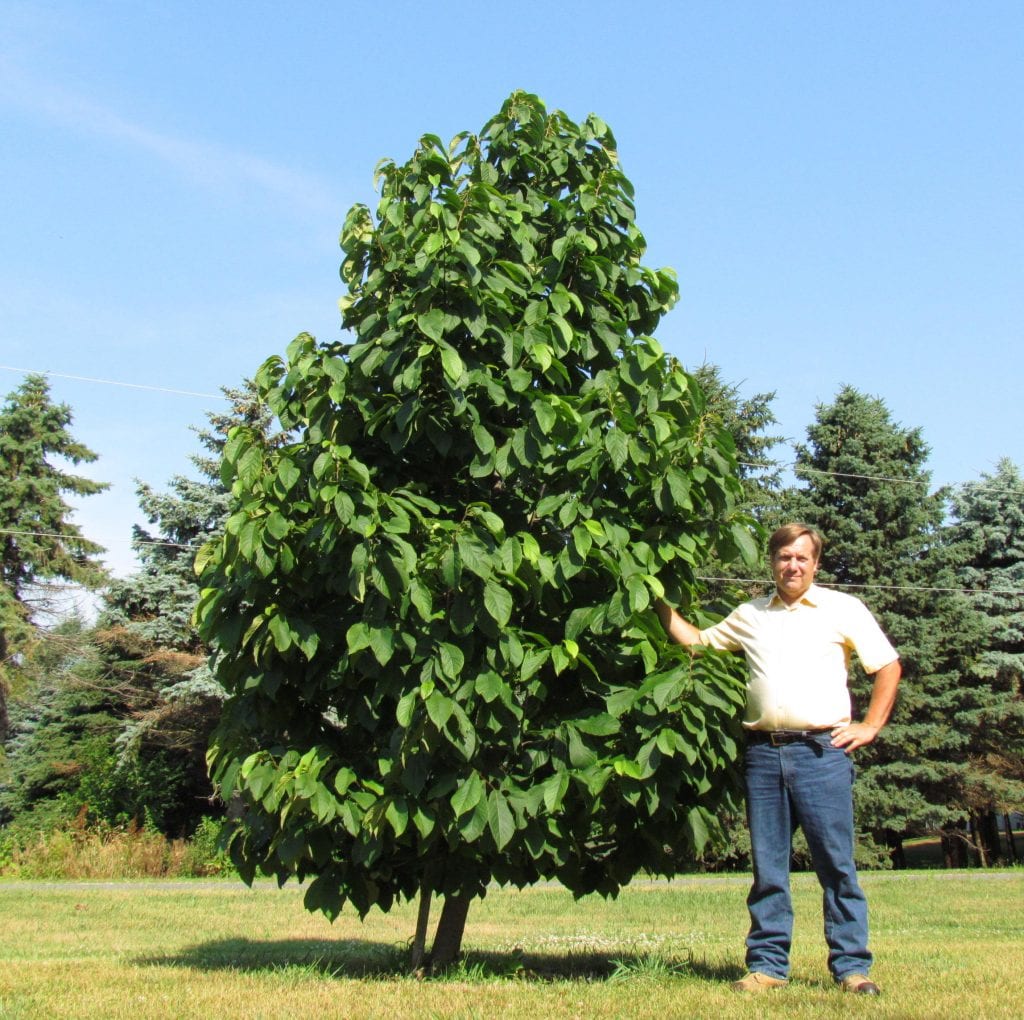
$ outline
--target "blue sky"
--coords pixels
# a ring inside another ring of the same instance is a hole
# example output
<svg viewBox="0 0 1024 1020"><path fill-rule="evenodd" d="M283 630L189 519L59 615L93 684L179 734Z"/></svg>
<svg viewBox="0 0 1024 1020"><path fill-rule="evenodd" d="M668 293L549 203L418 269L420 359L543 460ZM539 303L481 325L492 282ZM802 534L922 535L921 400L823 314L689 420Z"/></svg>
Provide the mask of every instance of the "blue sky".
<svg viewBox="0 0 1024 1020"><path fill-rule="evenodd" d="M479 129L512 90L524 87L577 120L594 111L613 127L625 171L636 187L639 225L648 239L648 264L677 270L682 298L656 335L687 366L711 360L746 394L774 390L782 434L801 441L818 405L847 383L884 399L898 422L924 430L936 484L973 480L1005 456L1024 464L1024 42L1024 4L1017 2L580 2L290 3L0 0L0 394L19 385L18 369L50 371L53 395L74 408L74 432L101 456L87 472L112 488L83 502L76 518L120 574L131 568L130 529L138 519L134 478L162 488L198 448L189 426L203 423L222 385L234 385L302 330L328 340L339 336L338 232L353 202L374 203L372 168L385 155L404 162L422 134ZM62 376L110 380L160 389L111 386Z"/></svg>

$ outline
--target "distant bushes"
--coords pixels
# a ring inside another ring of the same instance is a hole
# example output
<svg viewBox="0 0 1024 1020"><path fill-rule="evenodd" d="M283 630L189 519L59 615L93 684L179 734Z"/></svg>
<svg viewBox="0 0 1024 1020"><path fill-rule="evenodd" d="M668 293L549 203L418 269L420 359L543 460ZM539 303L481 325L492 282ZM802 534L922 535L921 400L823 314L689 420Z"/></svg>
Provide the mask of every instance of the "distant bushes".
<svg viewBox="0 0 1024 1020"><path fill-rule="evenodd" d="M23 833L5 832L0 843L0 877L43 880L211 877L232 874L233 869L227 856L219 847L221 819L203 818L191 839L170 839L154 828L132 824L122 826L77 824L44 832Z"/></svg>

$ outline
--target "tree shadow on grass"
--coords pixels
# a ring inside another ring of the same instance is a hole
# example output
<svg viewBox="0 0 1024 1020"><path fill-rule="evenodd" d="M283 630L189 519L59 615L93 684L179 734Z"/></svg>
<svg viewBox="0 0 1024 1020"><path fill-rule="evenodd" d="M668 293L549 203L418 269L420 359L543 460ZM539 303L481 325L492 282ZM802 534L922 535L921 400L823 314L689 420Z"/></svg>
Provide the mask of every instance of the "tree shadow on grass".
<svg viewBox="0 0 1024 1020"><path fill-rule="evenodd" d="M138 958L136 963L152 966L190 967L201 971L233 970L254 973L294 972L332 978L388 978L411 977L409 945L357 939L314 939L258 940L231 938L198 944L175 954ZM643 977L687 977L714 983L733 981L741 972L736 966L711 964L693 957L664 956L646 952L528 952L516 949L501 951L468 951L437 979L481 980L516 979L541 983L560 981L612 981Z"/></svg>
<svg viewBox="0 0 1024 1020"><path fill-rule="evenodd" d="M228 970L250 972L271 972L287 970L302 970L329 977L367 977L396 975L408 970L409 950L404 945L357 939L302 939L256 940L244 938L230 938L198 944L174 954L141 958L136 961L143 965L188 967L203 971Z"/></svg>

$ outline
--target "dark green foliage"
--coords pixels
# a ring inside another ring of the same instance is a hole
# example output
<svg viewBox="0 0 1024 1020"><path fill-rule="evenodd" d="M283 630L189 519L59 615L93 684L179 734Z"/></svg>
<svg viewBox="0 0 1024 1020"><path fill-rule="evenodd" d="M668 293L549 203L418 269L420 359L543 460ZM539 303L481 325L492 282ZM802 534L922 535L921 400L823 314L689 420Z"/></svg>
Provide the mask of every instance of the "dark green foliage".
<svg viewBox="0 0 1024 1020"><path fill-rule="evenodd" d="M963 699L955 722L965 741L966 765L958 791L964 811L983 830L986 816L1024 809L1024 583L1024 481L1018 468L1009 460L1001 460L995 472L958 488L952 500L956 519L950 533L962 586L979 593L970 597L974 608L984 619L982 647L962 665ZM982 849L999 856L998 840L989 839Z"/></svg>
<svg viewBox="0 0 1024 1020"><path fill-rule="evenodd" d="M240 389L223 389L228 405L225 411L208 415L209 427L198 431L204 453L192 458L202 478L174 477L165 493L141 482L138 487L139 503L154 530L135 528L134 545L142 567L128 578L116 580L106 592L96 640L111 686L122 697L119 742L125 762L143 768L160 756L174 762L182 778L176 785L178 803L152 809L165 819L169 836L190 831L202 815L217 812L204 761L210 733L219 715L224 693L206 665L207 651L192 622L199 591L194 565L196 548L221 533L228 513L229 495L219 480L218 459L230 427L241 424L255 430L271 443L269 410L259 399L253 384L247 380Z"/></svg>
<svg viewBox="0 0 1024 1020"><path fill-rule="evenodd" d="M483 894L490 881L520 885L555 877L577 893L614 893L640 869L668 873L704 843L735 791L736 718L743 688L727 658L669 648L649 606L655 596L691 606L699 567L713 554L756 553L747 520L734 509L741 498L732 439L708 411L700 387L647 336L677 296L673 275L644 268L630 185L619 168L611 132L596 116L579 125L517 92L479 135L461 134L447 147L428 134L407 164L382 163L378 214L357 205L342 230L343 320L355 342L318 345L305 335L262 368L257 380L292 442L271 450L255 429L236 428L224 451L223 476L237 500L223 538L202 552L201 634L218 645L218 675L230 694L211 749L211 767L224 797L237 795L244 811L232 854L242 873L310 878L306 904L334 915L347 899L361 912L430 890L457 898Z"/></svg>
<svg viewBox="0 0 1024 1020"><path fill-rule="evenodd" d="M32 698L17 701L12 709L12 732L6 748L3 785L0 789L0 819L14 832L48 831L76 822L121 825L132 821L178 832L187 830L188 820L180 816L180 805L187 803L188 763L184 756L157 748L135 757L126 756L118 741L124 725L124 675L112 678L90 635L78 621L69 620L43 636L27 667L37 679ZM202 814L201 804L192 808L197 817Z"/></svg>
<svg viewBox="0 0 1024 1020"><path fill-rule="evenodd" d="M844 585L880 585L866 595L874 611L899 613L908 595L898 587L929 580L925 573L928 550L934 545L945 516L946 492L929 493L930 474L924 468L929 452L919 429L907 429L892 420L885 402L844 386L833 403L816 408L816 422L807 429L810 446L797 446L796 472L806 488L788 495L787 514L820 527L827 539L823 578Z"/></svg>
<svg viewBox="0 0 1024 1020"><path fill-rule="evenodd" d="M146 815L164 834L175 837L190 833L203 815L212 813L213 793L205 767L204 749L221 703L221 693L203 681L204 655L171 649L146 637L144 630L128 627L97 628L91 636L103 669L102 685L112 699L111 709L117 717L116 740L120 768L128 774L148 775L165 768L175 775L165 792L157 786L149 787L150 800L140 799L135 809L138 822Z"/></svg>
<svg viewBox="0 0 1024 1020"><path fill-rule="evenodd" d="M79 619L63 621L49 633L43 633L21 665L33 682L31 696L12 700L10 733L6 743L2 787L0 791L0 819L5 824L45 803L37 817L46 819L44 826L48 827L51 820L69 813L58 800L72 784L71 776L77 771L69 748L75 741L95 736L97 731L112 732L111 720L105 709L105 696L93 686L84 686L76 705L70 710L61 696L75 670L91 674L88 645L84 639L85 627Z"/></svg>
<svg viewBox="0 0 1024 1020"><path fill-rule="evenodd" d="M740 398L738 386L723 382L718 365L703 364L692 373L705 393L708 411L732 436L736 448L737 468L743 491L742 508L759 522L762 538L781 524L781 466L774 456L774 450L783 438L768 432L777 422L771 406L775 393L759 393L748 399ZM771 575L764 553L765 541L758 545L759 557L757 562L711 560L703 566L702 574L710 580L707 610L725 616L732 606L747 599L764 594Z"/></svg>
<svg viewBox="0 0 1024 1020"><path fill-rule="evenodd" d="M67 805L79 804L79 816L84 810L87 823L103 822L113 825L146 824L162 831L180 833L190 831L189 820L180 818L181 805L186 796L188 784L183 772L184 763L166 752L158 750L145 757L126 758L120 754L114 741L109 737L78 743L75 764L77 782L63 799Z"/></svg>
<svg viewBox="0 0 1024 1020"><path fill-rule="evenodd" d="M747 399L740 398L738 386L724 382L718 365L704 363L691 373L704 391L708 411L712 413L733 438L736 450L737 470L744 489L744 506L768 531L773 530L779 513L779 501L781 494L781 465L773 453L783 437L768 432L778 423L771 405L777 395L773 392L759 393Z"/></svg>
<svg viewBox="0 0 1024 1020"><path fill-rule="evenodd" d="M68 405L51 403L46 377L31 374L8 398L0 413L0 582L15 599L24 600L31 587L55 578L96 585L106 578L94 558L103 549L85 538L70 520L71 509L63 498L66 493L80 496L101 493L107 486L67 472L53 461L58 458L74 465L96 461L96 454L74 439L69 430L73 416Z"/></svg>

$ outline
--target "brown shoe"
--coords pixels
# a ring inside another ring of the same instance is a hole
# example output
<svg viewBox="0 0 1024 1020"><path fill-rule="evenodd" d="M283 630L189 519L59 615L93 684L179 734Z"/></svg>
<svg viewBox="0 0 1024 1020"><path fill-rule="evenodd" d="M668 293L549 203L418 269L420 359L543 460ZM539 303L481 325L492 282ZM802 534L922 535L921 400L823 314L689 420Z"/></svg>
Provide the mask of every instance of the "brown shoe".
<svg viewBox="0 0 1024 1020"><path fill-rule="evenodd" d="M747 992L761 992L784 987L789 983L785 980L780 979L758 972L750 972L741 979L734 982L731 987L736 991Z"/></svg>
<svg viewBox="0 0 1024 1020"><path fill-rule="evenodd" d="M843 978L840 984L844 991L849 992L866 995L880 995L880 990L878 985L871 981L866 975L860 974L853 974Z"/></svg>

